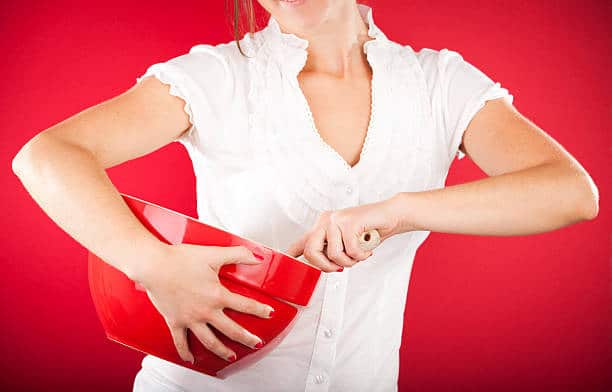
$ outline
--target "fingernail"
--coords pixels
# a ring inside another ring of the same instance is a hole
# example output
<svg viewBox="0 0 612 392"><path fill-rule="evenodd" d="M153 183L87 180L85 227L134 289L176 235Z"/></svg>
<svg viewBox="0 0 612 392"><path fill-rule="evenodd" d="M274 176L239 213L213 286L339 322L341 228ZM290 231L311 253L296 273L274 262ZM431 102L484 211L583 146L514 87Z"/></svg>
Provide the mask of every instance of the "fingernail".
<svg viewBox="0 0 612 392"><path fill-rule="evenodd" d="M344 269L345 268L341 266L336 272L342 272Z"/></svg>
<svg viewBox="0 0 612 392"><path fill-rule="evenodd" d="M236 361L236 356L237 355L233 354L231 355L226 359L230 362L232 362Z"/></svg>
<svg viewBox="0 0 612 392"><path fill-rule="evenodd" d="M269 309L268 318L271 318L274 313L274 309L272 307L268 306L267 309Z"/></svg>
<svg viewBox="0 0 612 392"><path fill-rule="evenodd" d="M258 342L255 346L254 345L255 349L259 349L263 347L264 344L263 341Z"/></svg>

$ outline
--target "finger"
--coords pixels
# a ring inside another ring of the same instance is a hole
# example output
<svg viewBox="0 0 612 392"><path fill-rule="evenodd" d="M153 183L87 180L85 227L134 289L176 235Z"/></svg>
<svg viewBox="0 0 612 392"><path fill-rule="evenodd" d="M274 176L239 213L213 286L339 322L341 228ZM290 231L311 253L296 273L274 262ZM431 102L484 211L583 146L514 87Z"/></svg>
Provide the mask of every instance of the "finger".
<svg viewBox="0 0 612 392"><path fill-rule="evenodd" d="M183 327L173 326L169 327L172 337L174 344L181 359L187 362L194 363L194 357L190 350L189 350L187 338L187 330Z"/></svg>
<svg viewBox="0 0 612 392"><path fill-rule="evenodd" d="M202 322L197 322L190 327L191 330L198 339L203 345L206 348L218 356L232 363L231 357L236 358L236 354L230 349L222 343L209 327L209 326Z"/></svg>
<svg viewBox="0 0 612 392"><path fill-rule="evenodd" d="M254 315L263 318L270 318L274 309L270 306L257 301L251 298L226 290L223 296L223 306L233 309L237 311Z"/></svg>
<svg viewBox="0 0 612 392"><path fill-rule="evenodd" d="M210 322L216 328L229 338L253 349L258 349L262 347L264 343L263 340L246 329L238 323L229 317L221 310L219 310L215 317Z"/></svg>
<svg viewBox="0 0 612 392"><path fill-rule="evenodd" d="M361 230L353 230L353 235L350 235L343 239L345 242L345 251L348 256L355 260L361 261L364 260L370 256L372 252L371 250L364 250L361 246L360 238L363 231Z"/></svg>
<svg viewBox="0 0 612 392"><path fill-rule="evenodd" d="M226 264L230 264L234 263L238 264L260 264L261 262L246 246L240 245L239 246L235 246L219 247L221 255L217 259L213 264L214 266L219 267Z"/></svg>
<svg viewBox="0 0 612 392"><path fill-rule="evenodd" d="M327 239L326 254L328 259L332 261L336 264L340 266L350 266L354 265L357 261L350 258L344 251L344 247L342 238L342 234L340 228L335 224L330 224L327 231Z"/></svg>
<svg viewBox="0 0 612 392"><path fill-rule="evenodd" d="M304 235L296 242L292 244L289 248L287 252L288 255L293 257L296 258L302 255L304 250L304 246L308 237L307 235Z"/></svg>
<svg viewBox="0 0 612 392"><path fill-rule="evenodd" d="M322 270L326 272L334 272L338 270L338 266L327 258L323 251L324 249L326 237L326 231L321 228L311 234L304 249L304 255L308 261L315 265Z"/></svg>

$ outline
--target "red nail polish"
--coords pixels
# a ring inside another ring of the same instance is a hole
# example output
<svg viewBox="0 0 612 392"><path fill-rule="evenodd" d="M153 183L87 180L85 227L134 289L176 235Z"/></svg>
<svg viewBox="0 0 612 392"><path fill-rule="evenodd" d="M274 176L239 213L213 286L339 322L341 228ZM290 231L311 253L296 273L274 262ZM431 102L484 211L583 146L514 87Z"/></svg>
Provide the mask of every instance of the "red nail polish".
<svg viewBox="0 0 612 392"><path fill-rule="evenodd" d="M275 312L274 308L273 310L271 310L268 317L271 318L272 318L272 317Z"/></svg>
<svg viewBox="0 0 612 392"><path fill-rule="evenodd" d="M257 349L259 349L263 347L263 341L259 342L254 346Z"/></svg>
<svg viewBox="0 0 612 392"><path fill-rule="evenodd" d="M342 267L338 267L340 268L335 272L342 272L344 269L345 268L341 266Z"/></svg>
<svg viewBox="0 0 612 392"><path fill-rule="evenodd" d="M233 362L236 361L236 356L237 355L233 354L227 359L229 362Z"/></svg>

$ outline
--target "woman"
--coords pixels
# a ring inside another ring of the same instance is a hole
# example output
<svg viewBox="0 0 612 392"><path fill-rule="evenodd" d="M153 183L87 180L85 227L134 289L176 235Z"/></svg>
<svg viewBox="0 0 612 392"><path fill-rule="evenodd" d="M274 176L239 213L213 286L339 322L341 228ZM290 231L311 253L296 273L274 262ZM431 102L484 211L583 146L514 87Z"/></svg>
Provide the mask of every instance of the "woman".
<svg viewBox="0 0 612 392"><path fill-rule="evenodd" d="M301 311L292 330L277 347L257 363L221 381L147 354L134 383L134 391L312 391L396 391L404 306L414 254L431 231L483 235L522 235L550 231L598 215L598 190L582 166L553 139L514 109L512 95L452 50L414 49L390 40L374 22L372 8L352 0L258 0L271 15L267 27L234 43L195 45L188 53L150 67L128 91L78 114L42 132L21 148L12 165L29 192L53 220L83 245L142 285L166 321L179 354L186 362L193 359L185 337L189 328L209 350L231 362L237 357L219 341L207 323L241 344L256 348L261 340L223 314L225 307L269 318L271 309L251 299L230 292L219 283L217 271L224 263L250 263L256 261L246 248L163 244L150 234L131 213L103 170L151 152L173 141L182 142L191 157L197 179L198 218L286 252L320 268L324 273L307 308ZM452 160L467 155L490 177L449 187L443 186ZM374 228L382 234L382 244L372 252L361 251L355 243L362 232Z"/></svg>

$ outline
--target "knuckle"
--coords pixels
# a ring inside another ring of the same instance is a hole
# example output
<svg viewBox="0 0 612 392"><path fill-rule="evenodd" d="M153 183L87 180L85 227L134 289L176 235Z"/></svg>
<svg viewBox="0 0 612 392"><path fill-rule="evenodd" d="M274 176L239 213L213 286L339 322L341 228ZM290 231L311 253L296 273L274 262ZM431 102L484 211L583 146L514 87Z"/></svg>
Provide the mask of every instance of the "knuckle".
<svg viewBox="0 0 612 392"><path fill-rule="evenodd" d="M239 327L234 326L229 328L228 329L228 330L223 332L229 337L229 338L235 341L240 341L244 338Z"/></svg>
<svg viewBox="0 0 612 392"><path fill-rule="evenodd" d="M327 254L328 259L335 261L341 261L342 259L340 252L336 249L328 249Z"/></svg>
<svg viewBox="0 0 612 392"><path fill-rule="evenodd" d="M242 312L245 306L245 297L239 294L235 293L231 294L232 299L231 304L231 308Z"/></svg>
<svg viewBox="0 0 612 392"><path fill-rule="evenodd" d="M174 334L175 330L181 327L181 324L177 318L173 317L171 318L166 318L166 322L168 326Z"/></svg>
<svg viewBox="0 0 612 392"><path fill-rule="evenodd" d="M368 258L369 257L367 253L361 252L354 258L357 261L362 261Z"/></svg>
<svg viewBox="0 0 612 392"><path fill-rule="evenodd" d="M312 245L306 245L304 249L304 256L309 259L312 259L314 255L313 254L313 249Z"/></svg>
<svg viewBox="0 0 612 392"><path fill-rule="evenodd" d="M273 308L270 306L266 304L259 302L257 302L257 308L258 314L262 315L262 316L267 318L269 316L268 315Z"/></svg>
<svg viewBox="0 0 612 392"><path fill-rule="evenodd" d="M242 306L244 311L250 313L256 312L258 309L258 305L256 301L252 299L245 297L243 297L243 304Z"/></svg>
<svg viewBox="0 0 612 392"><path fill-rule="evenodd" d="M189 352L186 345L180 343L175 345L177 349L177 352L182 356L187 357L189 353Z"/></svg>
<svg viewBox="0 0 612 392"><path fill-rule="evenodd" d="M334 223L339 226L342 226L346 219L346 214L342 211L334 211L330 216L330 221Z"/></svg>
<svg viewBox="0 0 612 392"><path fill-rule="evenodd" d="M243 310L244 312L259 316L267 317L268 313L269 313L268 306L262 303L250 298L245 297L245 300Z"/></svg>
<svg viewBox="0 0 612 392"><path fill-rule="evenodd" d="M176 347L178 353L181 358L185 359L189 358L189 351L185 346L181 345L182 346L177 345Z"/></svg>
<svg viewBox="0 0 612 392"><path fill-rule="evenodd" d="M219 340L215 339L216 340L211 341L209 346L210 350L220 355L224 356L224 354L227 349Z"/></svg>
<svg viewBox="0 0 612 392"><path fill-rule="evenodd" d="M361 252L355 251L354 247L353 246L349 246L346 250L346 254L350 257L355 260L359 259L358 258L361 254Z"/></svg>
<svg viewBox="0 0 612 392"><path fill-rule="evenodd" d="M336 265L343 267L348 267L353 265L352 263L347 261L345 258L341 258L340 260L334 261Z"/></svg>
<svg viewBox="0 0 612 392"><path fill-rule="evenodd" d="M244 257L250 257L251 253L251 252L247 247L243 245L239 245L238 247L238 251L241 256Z"/></svg>
<svg viewBox="0 0 612 392"><path fill-rule="evenodd" d="M250 341L254 339L252 339L252 334L247 330L244 328L239 328L238 333L239 339L244 343L250 344Z"/></svg>
<svg viewBox="0 0 612 392"><path fill-rule="evenodd" d="M179 336L176 336L179 334L173 333L173 340L175 345L179 351L184 350L186 347L186 345L183 338Z"/></svg>
<svg viewBox="0 0 612 392"><path fill-rule="evenodd" d="M212 319L214 315L214 311L212 308L208 307L204 307L199 310L197 316L193 318L197 320L201 320L208 321Z"/></svg>
<svg viewBox="0 0 612 392"><path fill-rule="evenodd" d="M360 261L365 260L368 256L368 252L361 249L359 249L355 251L355 255L352 258L355 260Z"/></svg>
<svg viewBox="0 0 612 392"><path fill-rule="evenodd" d="M214 349L213 348L213 343L209 336L206 334L199 334L198 337L198 341L199 339L203 346L210 350Z"/></svg>
<svg viewBox="0 0 612 392"><path fill-rule="evenodd" d="M337 224L339 221L339 217L340 219L339 213L336 211L335 211L329 214L329 222L333 224Z"/></svg>
<svg viewBox="0 0 612 392"><path fill-rule="evenodd" d="M222 303L224 300L226 295L224 287L220 284L216 285L215 285L209 290L208 294L210 298L213 302L214 303L218 305Z"/></svg>

